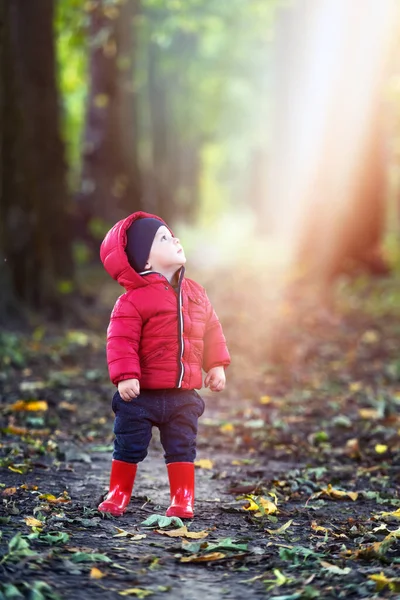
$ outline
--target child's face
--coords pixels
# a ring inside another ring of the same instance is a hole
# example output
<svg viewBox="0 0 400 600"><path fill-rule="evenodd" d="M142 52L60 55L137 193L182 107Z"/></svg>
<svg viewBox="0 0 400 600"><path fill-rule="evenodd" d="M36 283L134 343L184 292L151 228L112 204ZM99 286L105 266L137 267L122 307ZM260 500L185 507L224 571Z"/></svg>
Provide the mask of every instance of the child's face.
<svg viewBox="0 0 400 600"><path fill-rule="evenodd" d="M180 243L179 238L173 237L167 227L161 226L157 231L151 248L149 257L146 265L146 269L152 268L150 269L160 272L174 268L178 269L186 263L186 259L183 248Z"/></svg>

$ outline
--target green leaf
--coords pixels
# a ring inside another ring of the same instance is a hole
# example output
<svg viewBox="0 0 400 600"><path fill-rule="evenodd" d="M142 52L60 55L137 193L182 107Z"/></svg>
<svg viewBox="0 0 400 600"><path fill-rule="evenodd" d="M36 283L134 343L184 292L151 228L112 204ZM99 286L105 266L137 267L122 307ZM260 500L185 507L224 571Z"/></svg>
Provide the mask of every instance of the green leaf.
<svg viewBox="0 0 400 600"><path fill-rule="evenodd" d="M233 542L231 538L226 538L214 543L209 543L207 547L207 552L211 551L220 550L246 551L249 545L245 544L240 544Z"/></svg>
<svg viewBox="0 0 400 600"><path fill-rule="evenodd" d="M317 559L323 557L323 555L314 551L314 550L301 546L295 546L292 548L280 548L279 555L282 560L293 562L295 564L299 564L301 556L305 560L310 557Z"/></svg>
<svg viewBox="0 0 400 600"><path fill-rule="evenodd" d="M75 563L88 562L112 562L110 558L103 554L98 553L94 553L76 552L70 558L71 561Z"/></svg>
<svg viewBox="0 0 400 600"><path fill-rule="evenodd" d="M176 517L167 517L163 515L153 514L140 524L145 527L158 528L165 528L170 526L174 526L174 528L179 528L184 526L184 524L180 518Z"/></svg>
<svg viewBox="0 0 400 600"><path fill-rule="evenodd" d="M4 584L0 583L0 591L1 595L0 598L10 600L24 598L24 596L18 589L15 585L8 583L10 584Z"/></svg>
<svg viewBox="0 0 400 600"><path fill-rule="evenodd" d="M67 533L63 532L50 532L46 533L40 532L35 532L28 535L28 539L35 539L43 543L47 543L51 545L56 544L61 544L69 542L70 537Z"/></svg>

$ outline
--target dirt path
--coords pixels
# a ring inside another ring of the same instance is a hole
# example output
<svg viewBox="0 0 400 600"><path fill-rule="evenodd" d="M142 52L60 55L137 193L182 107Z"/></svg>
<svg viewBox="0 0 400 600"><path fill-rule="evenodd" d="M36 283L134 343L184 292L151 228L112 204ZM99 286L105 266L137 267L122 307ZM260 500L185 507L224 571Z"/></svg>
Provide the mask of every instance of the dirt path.
<svg viewBox="0 0 400 600"><path fill-rule="evenodd" d="M203 532L204 538L168 537L176 524L157 532L141 525L148 516L165 513L168 502L168 483L159 440L154 436L149 457L140 465L129 511L120 519L105 517L95 510L108 483L112 440L111 390L105 365L103 332L56 331L49 335L14 335L0 339L1 442L0 447L0 598L85 600L127 597L196 600L263 598L279 600L400 598L400 323L395 296L398 285L395 279L379 292L372 290L380 304L371 303L366 291L358 290L351 300L356 306L359 296L377 312L373 316L351 309L327 323L299 321L288 329L280 349L290 348L290 357L279 366L260 361L251 367L245 338L232 338L234 361L226 393L206 397L207 410L201 420L198 441L198 458L210 461L196 468L197 492L195 520L186 524L190 533Z"/></svg>

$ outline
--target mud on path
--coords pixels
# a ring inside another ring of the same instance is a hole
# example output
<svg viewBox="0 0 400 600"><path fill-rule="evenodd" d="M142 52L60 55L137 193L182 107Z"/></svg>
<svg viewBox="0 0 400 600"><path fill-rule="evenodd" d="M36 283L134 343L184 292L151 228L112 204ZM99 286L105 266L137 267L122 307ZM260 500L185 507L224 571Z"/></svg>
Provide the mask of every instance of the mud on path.
<svg viewBox="0 0 400 600"><path fill-rule="evenodd" d="M263 598L290 600L317 598L398 598L400 593L400 415L400 326L396 311L373 316L350 310L322 326L320 322L288 328L287 340L292 351L290 365L256 364L252 372L242 369L249 355L237 339L233 345L234 362L226 392L219 395L205 394L207 409L199 424L196 517L186 523L189 532L203 532L204 538L168 537L177 526L147 528L141 523L151 515L164 514L168 504L168 479L156 431L148 457L139 467L132 499L127 513L119 519L102 515L95 510L108 483L112 443L111 387L106 374L103 335L81 330L2 337L2 343L0 481L0 598L111 599L125 597L176 599Z"/></svg>

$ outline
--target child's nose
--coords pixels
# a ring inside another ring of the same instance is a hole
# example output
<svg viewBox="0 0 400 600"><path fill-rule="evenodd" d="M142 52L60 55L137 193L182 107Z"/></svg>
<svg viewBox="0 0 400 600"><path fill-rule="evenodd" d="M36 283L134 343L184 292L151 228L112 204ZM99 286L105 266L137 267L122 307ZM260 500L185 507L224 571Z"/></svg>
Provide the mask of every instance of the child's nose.
<svg viewBox="0 0 400 600"><path fill-rule="evenodd" d="M179 238L175 237L172 239L174 239L174 243L179 244L180 242Z"/></svg>

